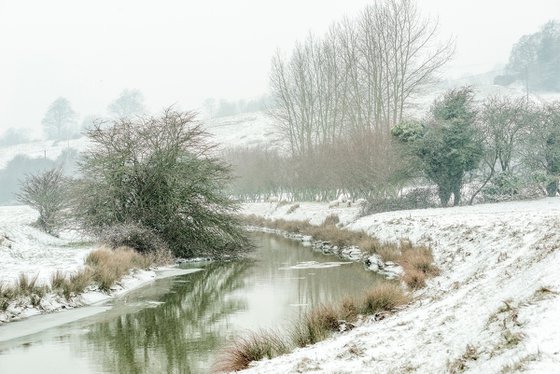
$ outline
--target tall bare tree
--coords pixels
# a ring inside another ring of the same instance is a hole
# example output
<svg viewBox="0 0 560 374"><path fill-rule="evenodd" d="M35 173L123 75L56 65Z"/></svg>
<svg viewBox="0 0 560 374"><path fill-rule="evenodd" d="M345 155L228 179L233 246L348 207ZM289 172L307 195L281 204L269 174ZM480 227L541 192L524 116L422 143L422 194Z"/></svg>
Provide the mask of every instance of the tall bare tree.
<svg viewBox="0 0 560 374"><path fill-rule="evenodd" d="M317 145L332 144L342 137L367 129L369 134L387 136L391 127L402 120L406 106L412 96L423 86L433 81L436 73L450 58L454 49L453 40L439 45L436 40L438 24L429 18L423 17L411 0L384 0L366 8L357 19L347 19L333 25L327 34L321 38L310 35L305 42L296 44L291 56L287 59L278 54L273 59L271 75L271 86L277 109L274 113L280 130L290 142L292 155L310 154Z"/></svg>

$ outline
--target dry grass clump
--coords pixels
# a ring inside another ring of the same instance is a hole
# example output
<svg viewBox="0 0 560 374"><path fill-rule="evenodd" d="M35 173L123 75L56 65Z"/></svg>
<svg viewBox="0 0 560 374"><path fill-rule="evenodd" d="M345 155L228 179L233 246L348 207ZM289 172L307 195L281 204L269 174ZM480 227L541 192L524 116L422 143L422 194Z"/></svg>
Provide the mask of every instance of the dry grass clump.
<svg viewBox="0 0 560 374"><path fill-rule="evenodd" d="M5 311L8 307L11 300L15 297L15 293L13 288L8 286L4 283L0 283L0 310Z"/></svg>
<svg viewBox="0 0 560 374"><path fill-rule="evenodd" d="M70 275L69 279L66 279L63 286L63 295L68 299L74 296L84 292L87 287L93 282L93 271L90 267L85 267L85 268L71 275Z"/></svg>
<svg viewBox="0 0 560 374"><path fill-rule="evenodd" d="M27 275L23 273L20 273L16 282L14 288L15 293L19 295L30 295L38 291L42 287L38 287L37 284L38 274L31 278Z"/></svg>
<svg viewBox="0 0 560 374"><path fill-rule="evenodd" d="M124 276L129 274L132 269L144 269L149 268L151 264L148 258L141 255L133 249L126 247L120 247L113 250L105 248L101 248L93 251L87 256L85 262L92 270L92 280L97 283L100 289L105 291L109 290L114 284Z"/></svg>
<svg viewBox="0 0 560 374"><path fill-rule="evenodd" d="M51 286L53 290L55 290L62 289L66 281L66 275L63 271L57 270L56 272L51 275Z"/></svg>
<svg viewBox="0 0 560 374"><path fill-rule="evenodd" d="M312 344L314 344L327 338L334 332L339 330L342 314L341 308L329 305L323 305L313 309L305 314L295 325L292 334L292 339L297 346L302 347Z"/></svg>
<svg viewBox="0 0 560 374"><path fill-rule="evenodd" d="M426 274L421 271L411 268L406 269L402 277L402 279L405 283L410 289L415 290L420 289L426 286Z"/></svg>
<svg viewBox="0 0 560 374"><path fill-rule="evenodd" d="M342 322L352 322L356 321L359 315L370 315L384 311L391 311L400 306L407 304L410 300L409 295L405 293L398 283L393 283L385 282L378 285L368 292L360 299L346 298L338 305L322 305L313 309L304 315L296 325L292 334L292 339L297 346L301 347L318 342L325 339L334 332L339 331Z"/></svg>
<svg viewBox="0 0 560 374"><path fill-rule="evenodd" d="M337 225L340 221L340 219L338 215L336 214L329 214L325 219L322 224L322 226L333 226Z"/></svg>
<svg viewBox="0 0 560 374"><path fill-rule="evenodd" d="M272 358L289 352L291 347L277 332L263 330L237 339L223 351L217 360L213 368L212 372L235 372L241 370L246 369L252 361L256 361L265 358Z"/></svg>
<svg viewBox="0 0 560 374"><path fill-rule="evenodd" d="M74 296L82 293L93 283L97 283L99 289L106 291L110 290L112 286L133 269L145 269L155 265L167 264L174 261L170 251L164 249L142 254L130 248L122 247L113 250L104 247L93 251L86 257L84 268L70 275L58 270L51 275L50 286L37 284L38 274L33 277L21 273L13 286L0 283L0 310L6 310L11 302L19 297L29 297L31 304L37 306L45 295L51 291L63 296L68 300Z"/></svg>
<svg viewBox="0 0 560 374"><path fill-rule="evenodd" d="M11 301L19 297L28 297L32 306L37 306L40 302L45 294L49 291L49 287L45 285L37 285L38 275L31 277L23 273L20 273L14 285L9 285L4 283L0 284L0 310L6 311Z"/></svg>
<svg viewBox="0 0 560 374"><path fill-rule="evenodd" d="M51 287L52 291L64 296L68 300L72 297L84 292L87 287L93 282L93 271L88 265L86 267L68 276L66 274L59 270L52 274L51 279Z"/></svg>
<svg viewBox="0 0 560 374"><path fill-rule="evenodd" d="M417 289L425 287L426 279L439 274L439 269L433 263L433 257L431 249L429 247L421 246L414 247L411 245L406 247L402 252L401 259L398 261L404 270L403 281L412 289Z"/></svg>
<svg viewBox="0 0 560 374"><path fill-rule="evenodd" d="M401 249L397 244L388 242L384 242L376 249L375 253L381 257L384 262L393 262L398 263L401 259Z"/></svg>
<svg viewBox="0 0 560 374"><path fill-rule="evenodd" d="M433 261L434 261L431 249L427 247L423 246L418 246L416 247L412 247L402 250L402 257L400 261L403 267L411 267L411 268L422 272L428 276L434 276L439 274L439 269L433 265Z"/></svg>
<svg viewBox="0 0 560 374"><path fill-rule="evenodd" d="M349 322L354 321L357 317L359 313L359 306L355 298L349 297L345 297L342 301L340 305L340 315L342 320Z"/></svg>
<svg viewBox="0 0 560 374"><path fill-rule="evenodd" d="M398 284L390 282L384 282L367 292L360 308L361 314L374 314L383 311L390 311L409 302L409 297Z"/></svg>

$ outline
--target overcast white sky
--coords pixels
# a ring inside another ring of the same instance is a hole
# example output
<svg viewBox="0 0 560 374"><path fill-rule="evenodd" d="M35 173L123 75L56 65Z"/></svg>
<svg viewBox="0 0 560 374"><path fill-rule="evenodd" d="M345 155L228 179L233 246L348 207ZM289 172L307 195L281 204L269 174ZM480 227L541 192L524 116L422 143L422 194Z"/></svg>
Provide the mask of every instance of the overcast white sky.
<svg viewBox="0 0 560 374"><path fill-rule="evenodd" d="M149 110L156 111L173 103L184 109L197 108L206 97L235 99L256 97L267 92L271 57L277 48L289 52L295 41L305 38L308 32L323 33L332 22L357 13L373 0L164 0L154 1L132 0L47 0L0 0L0 133L9 127L37 127L51 102L61 96L66 97L81 116L91 114L104 115L108 104L125 88L136 88L144 93ZM534 32L547 20L560 18L560 0L418 0L417 4L424 14L439 18L442 37L455 36L457 43L457 54L447 70L450 75L484 72L507 60L511 45L522 35Z"/></svg>

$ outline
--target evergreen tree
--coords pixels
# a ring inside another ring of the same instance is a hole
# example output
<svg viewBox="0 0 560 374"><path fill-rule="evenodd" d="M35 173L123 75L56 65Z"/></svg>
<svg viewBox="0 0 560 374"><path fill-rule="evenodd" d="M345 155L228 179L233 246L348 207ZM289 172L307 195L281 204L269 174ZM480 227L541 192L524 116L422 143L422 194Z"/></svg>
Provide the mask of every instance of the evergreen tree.
<svg viewBox="0 0 560 374"><path fill-rule="evenodd" d="M452 194L453 198L453 205L459 205L465 174L478 166L483 154L482 142L475 126L476 112L473 100L473 92L471 88L466 87L460 89L448 91L442 98L435 101L430 111L431 117L426 125L408 122L396 126L392 131L393 136L406 143L410 152L415 155L425 176L437 185L441 205L446 207Z"/></svg>

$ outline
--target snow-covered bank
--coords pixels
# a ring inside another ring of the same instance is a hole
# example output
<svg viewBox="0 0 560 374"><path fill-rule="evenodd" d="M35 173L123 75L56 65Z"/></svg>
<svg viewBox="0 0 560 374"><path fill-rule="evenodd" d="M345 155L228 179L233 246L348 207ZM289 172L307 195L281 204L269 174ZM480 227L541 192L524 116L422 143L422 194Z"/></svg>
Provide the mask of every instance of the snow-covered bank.
<svg viewBox="0 0 560 374"><path fill-rule="evenodd" d="M21 273L32 279L37 276L37 285L49 285L52 274L58 271L68 274L75 273L84 267L84 261L86 257L94 248L92 244L87 244L86 239L73 232L64 232L59 239L48 235L33 227L32 223L37 219L37 213L27 206L0 207L0 284L9 286L15 283ZM131 290L144 286L156 279L190 273L198 269L180 269L172 267L164 267L152 270L135 270L115 284L109 293L101 291L94 286L90 286L85 292L69 299L54 293L49 293L43 296L39 302L33 301L27 296L18 297L3 310L0 310L0 324L40 314L70 309L86 305L96 304L121 295Z"/></svg>
<svg viewBox="0 0 560 374"><path fill-rule="evenodd" d="M380 239L393 241L407 238L418 244L431 244L437 264L442 271L441 275L428 281L428 287L415 293L415 301L405 310L382 321L372 322L329 340L275 359L256 363L250 372L267 373L312 371L334 373L397 373L406 372L429 373L464 372L479 373L505 373L523 370L536 373L560 373L560 324L557 320L560 310L560 223L560 199L551 199L452 208L391 212L357 218L358 207L331 207L327 204L300 203L297 209L270 203L246 204L242 213L274 218L309 220L313 223L319 223L334 212L350 230L364 230Z"/></svg>

